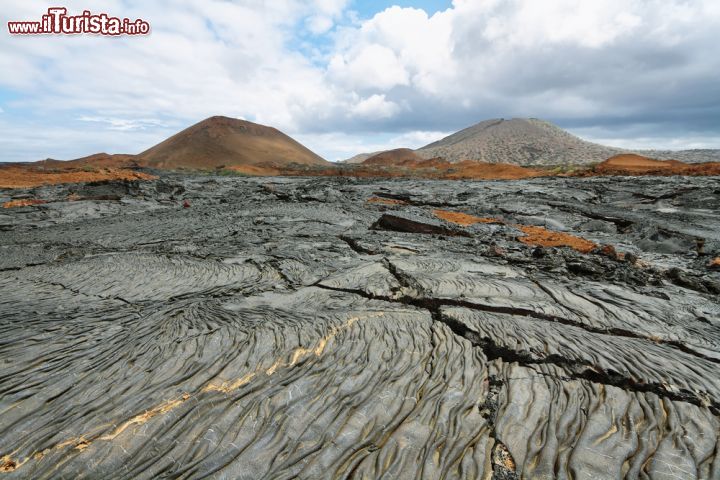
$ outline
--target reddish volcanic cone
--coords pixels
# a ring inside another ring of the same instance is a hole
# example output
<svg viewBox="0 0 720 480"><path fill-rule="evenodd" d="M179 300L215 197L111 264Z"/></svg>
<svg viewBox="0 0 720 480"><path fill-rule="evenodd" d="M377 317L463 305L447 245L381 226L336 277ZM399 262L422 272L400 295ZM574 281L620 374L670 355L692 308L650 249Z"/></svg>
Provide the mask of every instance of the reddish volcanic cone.
<svg viewBox="0 0 720 480"><path fill-rule="evenodd" d="M282 167L293 164L325 166L329 163L293 139L274 128L242 120L219 116L215 116L200 122L182 131L139 155L141 164L151 167L172 169L177 168L202 169L260 165Z"/></svg>

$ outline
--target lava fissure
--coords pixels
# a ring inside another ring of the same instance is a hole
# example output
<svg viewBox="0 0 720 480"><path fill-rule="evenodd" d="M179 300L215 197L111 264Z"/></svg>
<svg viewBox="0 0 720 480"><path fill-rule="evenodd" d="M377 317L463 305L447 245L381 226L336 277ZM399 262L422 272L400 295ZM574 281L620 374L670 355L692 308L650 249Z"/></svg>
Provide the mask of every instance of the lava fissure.
<svg viewBox="0 0 720 480"><path fill-rule="evenodd" d="M598 368L588 363L575 361L556 354L545 355L541 358L535 357L531 353L518 351L496 343L489 337L480 335L463 324L439 312L433 318L445 324L457 335L468 340L474 345L482 349L488 360L501 360L507 363L515 362L521 365L530 367L543 364L550 364L560 367L573 378L617 387L627 391L642 393L652 393L671 400L686 402L701 407L707 407L715 416L720 416L720 402L706 400L700 397L694 392L682 389L671 391L666 386L659 383L646 383L630 378L619 373Z"/></svg>
<svg viewBox="0 0 720 480"><path fill-rule="evenodd" d="M359 254L364 255L376 255L377 253L367 249L363 247L354 239L350 237L341 234L338 238L343 241L354 251Z"/></svg>
<svg viewBox="0 0 720 480"><path fill-rule="evenodd" d="M428 310L434 320L445 324L458 336L466 339L481 349L489 360L499 359L509 363L516 362L527 367L540 364L552 364L560 367L567 371L570 377L613 386L629 391L644 393L652 393L672 400L681 401L704 407L708 406L715 415L720 416L720 402L709 401L698 397L694 392L683 390L676 392L669 390L662 384L640 382L615 372L599 371L592 365L571 360L556 354L547 355L539 359L526 352L520 352L497 344L487 337L481 337L475 332L464 325L442 314L440 308L444 306L452 306L496 313L503 313L523 316L566 324L582 328L580 324L564 319L561 323L556 317L540 316L535 312L523 309L482 305L463 301L402 296L396 298L380 295L374 295L359 289L352 289L326 286L318 282L314 286L325 289L358 295L368 299L398 303ZM585 329L592 333L613 334L613 329L607 330ZM651 341L645 337L634 335L619 335Z"/></svg>

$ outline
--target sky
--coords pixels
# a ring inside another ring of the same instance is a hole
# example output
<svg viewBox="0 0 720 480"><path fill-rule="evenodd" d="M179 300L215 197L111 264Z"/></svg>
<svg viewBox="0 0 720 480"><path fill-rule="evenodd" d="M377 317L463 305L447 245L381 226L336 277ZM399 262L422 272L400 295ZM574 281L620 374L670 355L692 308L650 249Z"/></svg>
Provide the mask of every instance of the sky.
<svg viewBox="0 0 720 480"><path fill-rule="evenodd" d="M401 147L417 148L460 129L489 118L535 117L549 120L586 139L624 148L720 148L720 1L714 0L477 0L432 1L288 0L76 0L56 1L16 0L3 4L0 43L0 161L33 161L47 158L70 159L96 153L138 153L208 116L227 115L277 127L329 160L340 160L361 153ZM38 20L48 7L62 4L73 15L83 10L150 22L152 32L146 36L47 35L21 36L8 34L6 21Z"/></svg>

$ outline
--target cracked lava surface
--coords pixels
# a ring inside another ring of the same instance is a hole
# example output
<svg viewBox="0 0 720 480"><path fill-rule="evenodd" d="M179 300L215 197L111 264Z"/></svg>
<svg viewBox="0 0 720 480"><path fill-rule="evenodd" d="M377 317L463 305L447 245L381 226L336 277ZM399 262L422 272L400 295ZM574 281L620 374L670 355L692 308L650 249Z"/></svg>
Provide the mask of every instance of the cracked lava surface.
<svg viewBox="0 0 720 480"><path fill-rule="evenodd" d="M0 479L152 478L262 478L513 479L720 478L720 274L714 264L720 254L720 194L716 178L558 178L488 182L311 178L237 178L165 175L154 181L115 181L0 191L0 201L20 204L0 213Z"/></svg>

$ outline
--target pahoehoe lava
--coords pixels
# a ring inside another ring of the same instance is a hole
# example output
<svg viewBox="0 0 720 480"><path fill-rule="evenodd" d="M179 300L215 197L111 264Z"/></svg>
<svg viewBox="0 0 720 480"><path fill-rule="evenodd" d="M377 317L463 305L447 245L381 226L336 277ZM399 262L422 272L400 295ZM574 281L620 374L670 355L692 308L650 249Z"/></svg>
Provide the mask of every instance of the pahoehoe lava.
<svg viewBox="0 0 720 480"><path fill-rule="evenodd" d="M720 255L720 194L715 177L555 178L489 182L315 178L240 178L166 174L154 181L108 181L74 202L66 199L78 186L57 185L12 192L45 202L2 211L0 224L0 479L153 478L384 478L389 479L720 478L720 274L711 262ZM543 229L570 234L598 247L578 250L542 246ZM535 226L533 241L523 240L523 226ZM451 223L453 218L480 220Z"/></svg>

